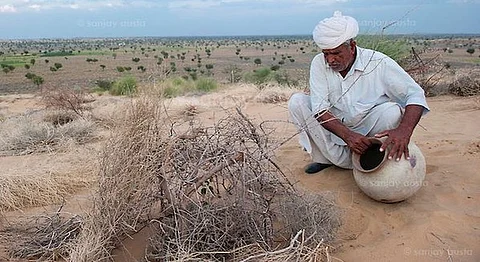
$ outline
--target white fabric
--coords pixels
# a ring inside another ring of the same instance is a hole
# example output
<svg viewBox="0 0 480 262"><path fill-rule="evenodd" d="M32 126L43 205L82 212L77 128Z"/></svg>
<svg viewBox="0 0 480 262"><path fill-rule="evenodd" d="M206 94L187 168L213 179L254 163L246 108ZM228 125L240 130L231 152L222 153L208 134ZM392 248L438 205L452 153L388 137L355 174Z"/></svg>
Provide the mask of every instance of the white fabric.
<svg viewBox="0 0 480 262"><path fill-rule="evenodd" d="M355 61L345 78L329 67L321 53L314 58L311 65L310 78L310 96L303 94L294 94L289 101L289 110L292 121L296 124L300 131L300 143L311 155L313 161L321 163L331 163L344 168L351 168L351 152L344 141L332 133L322 127L313 116L318 113L327 110L353 131L366 136L372 136L380 132L394 128L398 125L404 108L408 105L420 105L424 107L424 114L429 111L423 90L395 61L381 53L371 50L357 47Z"/></svg>
<svg viewBox="0 0 480 262"><path fill-rule="evenodd" d="M335 135L321 126L319 122L314 118L311 108L310 97L302 93L296 93L290 98L288 106L291 119L300 131L299 138L300 145L311 155L313 162L328 164L333 164L343 168L352 169L351 150L345 145L340 145L335 139ZM377 133L397 127L401 119L402 112L398 104L391 102L387 102L374 108L367 114L363 120L363 125L368 127L369 132L362 134L368 136L372 136Z"/></svg>
<svg viewBox="0 0 480 262"><path fill-rule="evenodd" d="M315 28L313 32L313 38L316 44L322 49L333 49L339 46L346 41L357 36L359 29L358 23L353 17L347 16L343 16L340 11L335 11L333 17L327 18L319 22Z"/></svg>
<svg viewBox="0 0 480 262"><path fill-rule="evenodd" d="M313 60L310 69L310 85L311 103L313 114L328 110L349 128L363 134L368 134L370 126L364 125L362 121L371 109L383 103L391 101L397 103L403 108L412 104L424 106L424 114L429 111L422 88L393 60L380 52L357 47L357 55L351 69L344 78L337 72L331 69L326 62L322 53L318 54ZM340 144L346 144L339 138L334 139Z"/></svg>

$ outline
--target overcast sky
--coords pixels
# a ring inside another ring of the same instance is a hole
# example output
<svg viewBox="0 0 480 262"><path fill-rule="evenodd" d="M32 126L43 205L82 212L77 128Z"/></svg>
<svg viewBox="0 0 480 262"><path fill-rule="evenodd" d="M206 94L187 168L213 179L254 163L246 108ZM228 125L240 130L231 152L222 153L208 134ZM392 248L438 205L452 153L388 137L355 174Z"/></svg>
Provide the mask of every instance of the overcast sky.
<svg viewBox="0 0 480 262"><path fill-rule="evenodd" d="M94 37L168 36L221 36L244 35L288 35L311 34L315 25L322 19L332 15L335 10L340 10L346 15L354 16L359 22L362 33L380 34L382 27L394 21L398 22L385 31L393 34L400 33L467 33L480 34L480 0L303 0L124 0L0 0L0 39L51 38Z"/></svg>

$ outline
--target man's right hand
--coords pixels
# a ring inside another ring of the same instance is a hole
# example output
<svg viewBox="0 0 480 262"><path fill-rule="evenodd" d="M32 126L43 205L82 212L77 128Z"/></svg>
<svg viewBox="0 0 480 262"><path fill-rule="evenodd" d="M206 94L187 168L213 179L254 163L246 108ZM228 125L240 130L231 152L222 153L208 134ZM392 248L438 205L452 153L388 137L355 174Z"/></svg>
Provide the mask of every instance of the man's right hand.
<svg viewBox="0 0 480 262"><path fill-rule="evenodd" d="M339 137L346 142L351 151L361 155L363 154L372 143L368 138L362 135L352 131L348 128L334 116L328 111L324 111L314 116L321 124L325 128Z"/></svg>
<svg viewBox="0 0 480 262"><path fill-rule="evenodd" d="M347 144L347 145L351 150L353 152L360 155L362 154L370 147L372 143L370 139L360 134L356 133L352 131L348 136L346 136L344 140Z"/></svg>

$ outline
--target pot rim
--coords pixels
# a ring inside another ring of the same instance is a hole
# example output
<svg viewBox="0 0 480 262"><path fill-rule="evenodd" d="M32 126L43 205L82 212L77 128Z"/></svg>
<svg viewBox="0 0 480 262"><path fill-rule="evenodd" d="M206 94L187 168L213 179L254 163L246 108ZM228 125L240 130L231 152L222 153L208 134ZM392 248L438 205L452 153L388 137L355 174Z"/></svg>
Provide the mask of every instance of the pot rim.
<svg viewBox="0 0 480 262"><path fill-rule="evenodd" d="M354 152L352 154L352 162L353 168L361 172L365 173L369 173L373 172L381 167L384 163L387 158L388 153L388 149L382 152L384 153L383 158L379 164L374 168L367 170L363 169L360 163L360 159L361 155ZM383 139L372 137L367 138L373 143L371 144L383 144Z"/></svg>

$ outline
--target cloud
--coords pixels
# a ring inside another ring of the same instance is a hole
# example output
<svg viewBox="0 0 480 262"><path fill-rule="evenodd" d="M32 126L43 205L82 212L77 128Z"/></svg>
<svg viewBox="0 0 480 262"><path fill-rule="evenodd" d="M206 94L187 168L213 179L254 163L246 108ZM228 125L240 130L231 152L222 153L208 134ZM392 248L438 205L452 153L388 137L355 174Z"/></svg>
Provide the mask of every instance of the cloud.
<svg viewBox="0 0 480 262"><path fill-rule="evenodd" d="M12 11L12 10L19 11L27 11L32 10L36 11L56 9L84 9L89 10L109 8L118 7L124 7L133 3L137 2L142 3L146 2L150 2L155 3L152 1L136 1L114 0L48 0L0 0L0 8L1 12Z"/></svg>
<svg viewBox="0 0 480 262"><path fill-rule="evenodd" d="M264 4L272 4L276 5L283 4L292 5L292 4L315 5L322 6L342 3L350 0L166 0L162 1L148 0L0 0L0 12L35 11L58 9L91 10L96 10L116 8L146 8L167 7L171 9L207 9L222 6L228 7L247 6L260 6Z"/></svg>
<svg viewBox="0 0 480 262"><path fill-rule="evenodd" d="M5 4L7 5L0 6L0 13L13 13L17 12L17 10L13 5Z"/></svg>

